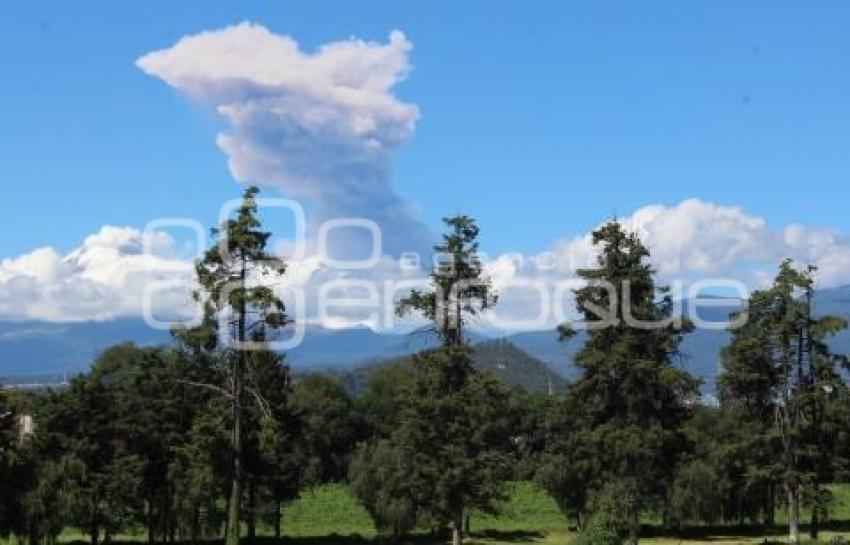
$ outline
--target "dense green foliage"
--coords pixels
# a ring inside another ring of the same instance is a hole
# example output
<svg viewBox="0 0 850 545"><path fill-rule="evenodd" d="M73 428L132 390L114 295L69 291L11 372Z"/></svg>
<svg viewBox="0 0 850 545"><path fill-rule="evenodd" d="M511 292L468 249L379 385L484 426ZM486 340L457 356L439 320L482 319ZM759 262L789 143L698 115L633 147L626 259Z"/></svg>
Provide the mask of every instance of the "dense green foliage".
<svg viewBox="0 0 850 545"><path fill-rule="evenodd" d="M451 526L454 545L460 545L470 510L494 512L498 501L504 499L503 484L510 475L510 417L507 393L487 372L479 372L472 364L472 349L464 341L465 326L481 311L493 305L496 301L477 254L479 230L474 221L465 215L444 219L447 229L441 245L434 247L438 260L431 275L432 291L414 290L398 303L399 314L417 310L430 321L442 341L442 347L424 352L414 357L414 375L400 384L396 392L388 392L397 412L393 427L375 427L385 434L376 445L362 444L353 467L353 489L372 515L380 529L399 536L417 523L438 530Z"/></svg>
<svg viewBox="0 0 850 545"><path fill-rule="evenodd" d="M724 352L724 370L720 380L724 405L730 411L734 411L753 431L748 441L756 440L753 451L759 454L750 463L749 472L765 496L765 511L772 515L775 489L781 486L786 495L789 523L789 541L799 543L799 521L801 505L805 498L812 506L811 535L817 537L819 520L828 505L828 492L821 487L844 470L846 447L843 441L846 425L847 388L838 371L848 362L845 356L832 354L824 340L847 326L843 319L831 316L812 318L813 270L797 271L790 260L785 260L771 287L753 293L746 310L747 323L733 331L733 340Z"/></svg>
<svg viewBox="0 0 850 545"><path fill-rule="evenodd" d="M279 277L285 273L285 264L276 256L265 250L271 233L262 231L257 214L256 196L260 190L252 186L245 190L235 217L225 219L219 227L212 229L215 242L197 263L195 269L199 287L194 298L203 304L204 320L193 330L182 333L193 346L212 351L227 363L221 369L227 373L227 379L218 385L206 384L207 388L218 389L230 402L230 488L226 534L226 545L239 545L244 480L252 462L251 453L244 449L258 432L250 428L245 413L247 398L252 397L260 413L259 419L263 429L257 437L266 442L280 440L269 436L281 428L268 400L257 389L246 383L260 363L277 357L262 348L268 336L287 323L284 305L272 288L257 279L266 276ZM253 513L256 500L256 488L251 480L248 492L248 509ZM254 534L253 522L249 522L248 535ZM282 387L288 387L287 378L280 381ZM255 457L254 466L264 464Z"/></svg>
<svg viewBox="0 0 850 545"><path fill-rule="evenodd" d="M682 429L697 391L695 380L672 364L672 360L688 324L678 324L672 315L672 302L664 289L655 286L653 269L647 263L648 251L634 234L626 233L618 223L609 223L593 233L593 242L600 247L597 268L579 271L588 284L576 291L576 304L589 326L588 340L575 358L583 374L571 387L564 402L561 421L554 426L550 455L543 470L543 481L564 506L577 515L585 511L592 512L598 523L615 530L628 530L632 543L637 541L640 512L662 507L678 461L688 447ZM569 326L562 326L561 333L566 337L573 333ZM612 321L603 327L594 327L604 319ZM596 309L604 309L607 314L600 316Z"/></svg>

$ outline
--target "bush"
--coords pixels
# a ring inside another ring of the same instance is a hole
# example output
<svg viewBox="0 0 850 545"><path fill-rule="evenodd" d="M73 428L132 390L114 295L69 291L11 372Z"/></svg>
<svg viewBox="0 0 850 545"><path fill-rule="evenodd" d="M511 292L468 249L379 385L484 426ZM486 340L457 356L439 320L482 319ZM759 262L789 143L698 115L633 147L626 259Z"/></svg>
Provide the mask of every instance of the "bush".
<svg viewBox="0 0 850 545"><path fill-rule="evenodd" d="M612 530L600 525L594 525L584 530L580 533L571 541L571 545L621 545L621 540L617 534Z"/></svg>
<svg viewBox="0 0 850 545"><path fill-rule="evenodd" d="M389 440L381 440L372 445L366 444L360 446L353 457L350 468L350 485L353 493L366 509L380 533L399 538L409 531L416 522L416 514L413 502L408 494L409 486L404 480L405 475L400 468L404 467L402 461L403 454Z"/></svg>

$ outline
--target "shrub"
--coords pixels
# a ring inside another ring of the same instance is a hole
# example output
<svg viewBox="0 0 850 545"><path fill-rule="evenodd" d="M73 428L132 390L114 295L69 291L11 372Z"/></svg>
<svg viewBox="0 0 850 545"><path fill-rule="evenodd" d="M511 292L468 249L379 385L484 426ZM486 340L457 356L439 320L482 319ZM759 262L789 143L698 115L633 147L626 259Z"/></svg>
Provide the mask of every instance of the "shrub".
<svg viewBox="0 0 850 545"><path fill-rule="evenodd" d="M593 525L579 533L571 542L571 545L621 545L621 540L617 534L612 530L600 525Z"/></svg>
<svg viewBox="0 0 850 545"><path fill-rule="evenodd" d="M359 447L354 456L350 468L350 482L352 492L364 506L380 532L398 538L402 536L412 528L416 521L416 514L413 503L407 492L407 484L404 479L404 473L399 469L403 467L401 458L402 454L389 440L382 440L372 445L364 444Z"/></svg>

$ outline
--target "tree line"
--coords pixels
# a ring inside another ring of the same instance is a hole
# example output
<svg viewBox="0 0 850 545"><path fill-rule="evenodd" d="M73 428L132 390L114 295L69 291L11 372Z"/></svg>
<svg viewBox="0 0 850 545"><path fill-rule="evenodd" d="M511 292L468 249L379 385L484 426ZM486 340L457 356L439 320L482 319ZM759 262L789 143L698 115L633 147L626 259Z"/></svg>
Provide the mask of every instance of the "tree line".
<svg viewBox="0 0 850 545"><path fill-rule="evenodd" d="M498 513L511 480L535 480L553 497L571 524L590 542L637 542L646 520L677 531L701 524L773 524L777 507L787 510L790 542L799 544L801 507L809 507L811 537L829 517L831 483L846 481L850 451L850 395L840 372L848 358L831 352L827 340L848 325L842 318L813 314L814 270L783 261L771 286L754 292L735 317L747 316L723 350L717 405L700 403L699 381L680 368L679 345L694 326L675 313L671 293L657 282L645 244L615 221L596 229L591 240L599 252L596 265L579 271L584 286L575 291L576 310L590 323L608 308L616 319L604 328L591 328L574 361L582 372L563 395L536 394L510 388L474 366L466 333L478 314L498 303L478 255L479 226L469 216L448 217L428 290L414 290L398 301L398 314L417 313L429 321L441 344L414 356L412 365L393 365L373 374L361 395L352 396L331 376L315 375L293 378L284 356L264 347L289 321L284 304L261 279L286 274L286 264L265 250L270 233L263 231L256 211L256 188L247 189L236 215L214 230L217 241L196 264L197 298L205 313L199 326L173 330L173 347L145 347L123 344L104 350L87 373L74 378L67 388L33 394L0 390L0 532L31 544L54 544L64 527L85 531L93 545L111 542L118 533L144 530L150 544L223 538L228 545L256 536L260 524L283 533L282 506L311 485L344 481L368 512L381 533L397 538L416 530L448 537L458 545L469 532L470 513ZM25 414L35 419L34 433L22 435L20 421ZM552 333L569 340L576 331L566 323Z"/></svg>

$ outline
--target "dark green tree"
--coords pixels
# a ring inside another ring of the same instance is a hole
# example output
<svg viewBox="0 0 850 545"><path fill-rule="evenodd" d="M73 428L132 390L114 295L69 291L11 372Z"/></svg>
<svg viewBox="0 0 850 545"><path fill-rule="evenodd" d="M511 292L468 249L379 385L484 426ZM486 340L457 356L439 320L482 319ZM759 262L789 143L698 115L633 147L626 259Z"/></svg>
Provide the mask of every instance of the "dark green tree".
<svg viewBox="0 0 850 545"><path fill-rule="evenodd" d="M366 438L366 428L365 423L354 407L354 402L340 382L333 377L319 374L311 374L301 378L295 383L292 402L295 413L299 416L301 429L301 454L304 458L303 479L305 484L312 486L328 482L337 482L345 479L349 460L358 442Z"/></svg>
<svg viewBox="0 0 850 545"><path fill-rule="evenodd" d="M508 396L500 384L487 373L477 372L468 376L461 385L456 382L457 373L451 371L453 366L471 367L468 351L459 347L427 352L416 356L417 377L408 404L403 408L399 428L392 438L403 454L414 502L419 508L420 520L443 526L451 524L453 544L458 545L469 528L468 516L473 511L495 514L501 501L506 500L504 483L512 474L511 419Z"/></svg>
<svg viewBox="0 0 850 545"><path fill-rule="evenodd" d="M824 511L827 498L820 485L832 474L834 465L830 453L838 453L833 442L835 422L830 419L830 409L846 395L846 387L838 374L838 368L846 363L846 359L831 352L825 340L847 326L845 320L832 316L813 318L814 268L796 270L791 259L785 259L771 287L753 293L747 303L745 325L732 331L732 340L723 353L723 371L720 378L723 403L738 408L761 427L761 433L772 440L775 454L769 467L782 484L787 498L790 542L799 543L799 519L802 500L808 490L813 506L812 532L816 536L820 512Z"/></svg>
<svg viewBox="0 0 850 545"><path fill-rule="evenodd" d="M281 511L283 503L296 497L305 478L304 427L293 398L293 388L289 368L281 355L267 351L256 352L251 366L248 370L247 383L257 395L257 402L246 413L246 428L248 432L246 439L246 472L248 484L248 536L253 539L256 534L256 523L259 516L273 525L276 537L281 537Z"/></svg>
<svg viewBox="0 0 850 545"><path fill-rule="evenodd" d="M22 414L22 400L11 392L5 390L0 387L0 497L5 498L0 507L0 536L7 537L13 532L20 533L23 521L21 519L21 505L29 480L24 470L27 464L26 455L22 448L20 439L18 422Z"/></svg>
<svg viewBox="0 0 850 545"><path fill-rule="evenodd" d="M699 405L694 407L693 417L686 423L685 430L693 449L679 467L673 482L666 514L671 523L680 527L690 523L713 523L720 521L737 524L764 522L768 526L773 524L772 480L773 446L770 438L761 433L759 426L739 410L726 406L716 407Z"/></svg>
<svg viewBox="0 0 850 545"><path fill-rule="evenodd" d="M588 506L597 517L627 532L631 544L637 543L641 511L662 505L678 461L688 446L681 428L697 395L697 381L673 364L682 336L690 326L673 316L673 305L667 289L656 286L655 272L647 262L649 253L636 234L626 232L618 222L611 222L593 232L592 241L598 248L597 267L578 271L586 285L576 291L576 307L588 326L587 340L574 359L582 374L568 392L575 428L568 444L579 445L589 454L589 460L572 462L587 471ZM570 336L573 328L569 324L559 327L561 336Z"/></svg>
<svg viewBox="0 0 850 545"><path fill-rule="evenodd" d="M398 426L402 407L405 403L409 392L415 380L415 373L409 363L395 363L390 365L382 366L370 374L364 389L354 400L356 409L362 416L368 429L369 438L388 438Z"/></svg>
<svg viewBox="0 0 850 545"><path fill-rule="evenodd" d="M253 363L259 343L263 343L274 331L287 324L284 305L272 288L260 282L263 276L278 277L285 273L285 263L265 250L271 233L261 230L261 224L257 216L256 197L259 191L256 187L249 187L244 193L235 217L227 220L212 232L217 241L196 265L196 274L200 288L195 295L207 311L204 323L194 331L184 334L199 346L208 348L212 346L224 353L228 362L229 375L224 387L210 384L231 401L231 480L228 509L226 545L238 545L242 511L244 462L243 455L244 433L244 409L249 398L263 405L255 389L246 392L246 371Z"/></svg>
<svg viewBox="0 0 850 545"><path fill-rule="evenodd" d="M388 534L397 540L415 526L417 515L413 497L410 493L411 479L406 470L408 466L407 461L403 459L404 452L387 439L378 439L375 441L362 443L353 456L350 467L350 485L353 493L364 506L380 532Z"/></svg>
<svg viewBox="0 0 850 545"><path fill-rule="evenodd" d="M196 409L192 423L183 443L176 448L177 459L170 471L175 487L175 509L179 512L183 527L187 530L185 535L192 540L200 538L219 538L221 527L226 524L227 517L226 506L222 511L221 498L226 498L229 492L229 476L231 464L230 452L231 440L226 428L227 420L224 415L228 413L229 399L214 395L204 399Z"/></svg>
<svg viewBox="0 0 850 545"><path fill-rule="evenodd" d="M496 299L478 253L479 229L471 217L461 215L443 219L447 227L442 244L435 246L435 267L431 274L431 291L416 290L398 302L398 313L418 312L431 322L442 341L442 348L422 353L415 358L417 376L393 441L404 454L411 480L409 492L418 508L418 518L440 525L451 524L454 544L459 545L463 538L465 516L472 510L494 511L497 500L502 497L502 482L509 474L507 430L507 395L486 375L475 371L471 361L471 349L465 342L464 329L479 313L495 304Z"/></svg>
<svg viewBox="0 0 850 545"><path fill-rule="evenodd" d="M552 410L542 427L545 442L536 473L535 478L551 496L564 514L575 521L575 527L580 530L585 529L584 519L589 507L588 500L592 477L600 472L598 460L591 444L585 441L579 420L573 417L576 409L572 405L577 401L571 397L563 397Z"/></svg>
<svg viewBox="0 0 850 545"><path fill-rule="evenodd" d="M66 390L51 394L37 413L38 437L44 457L61 466L78 469L68 473L66 485L73 491L67 496L68 522L89 533L91 544L96 545L102 535L107 543L118 531L141 522L143 506L141 491L144 474L144 459L135 451L134 437L130 431L133 416L128 409L131 402L121 387L115 389L114 382L124 382L128 369L121 365L125 352L132 349L132 345L120 345L104 352L95 362L91 374L74 378ZM50 479L49 471L42 476Z"/></svg>

